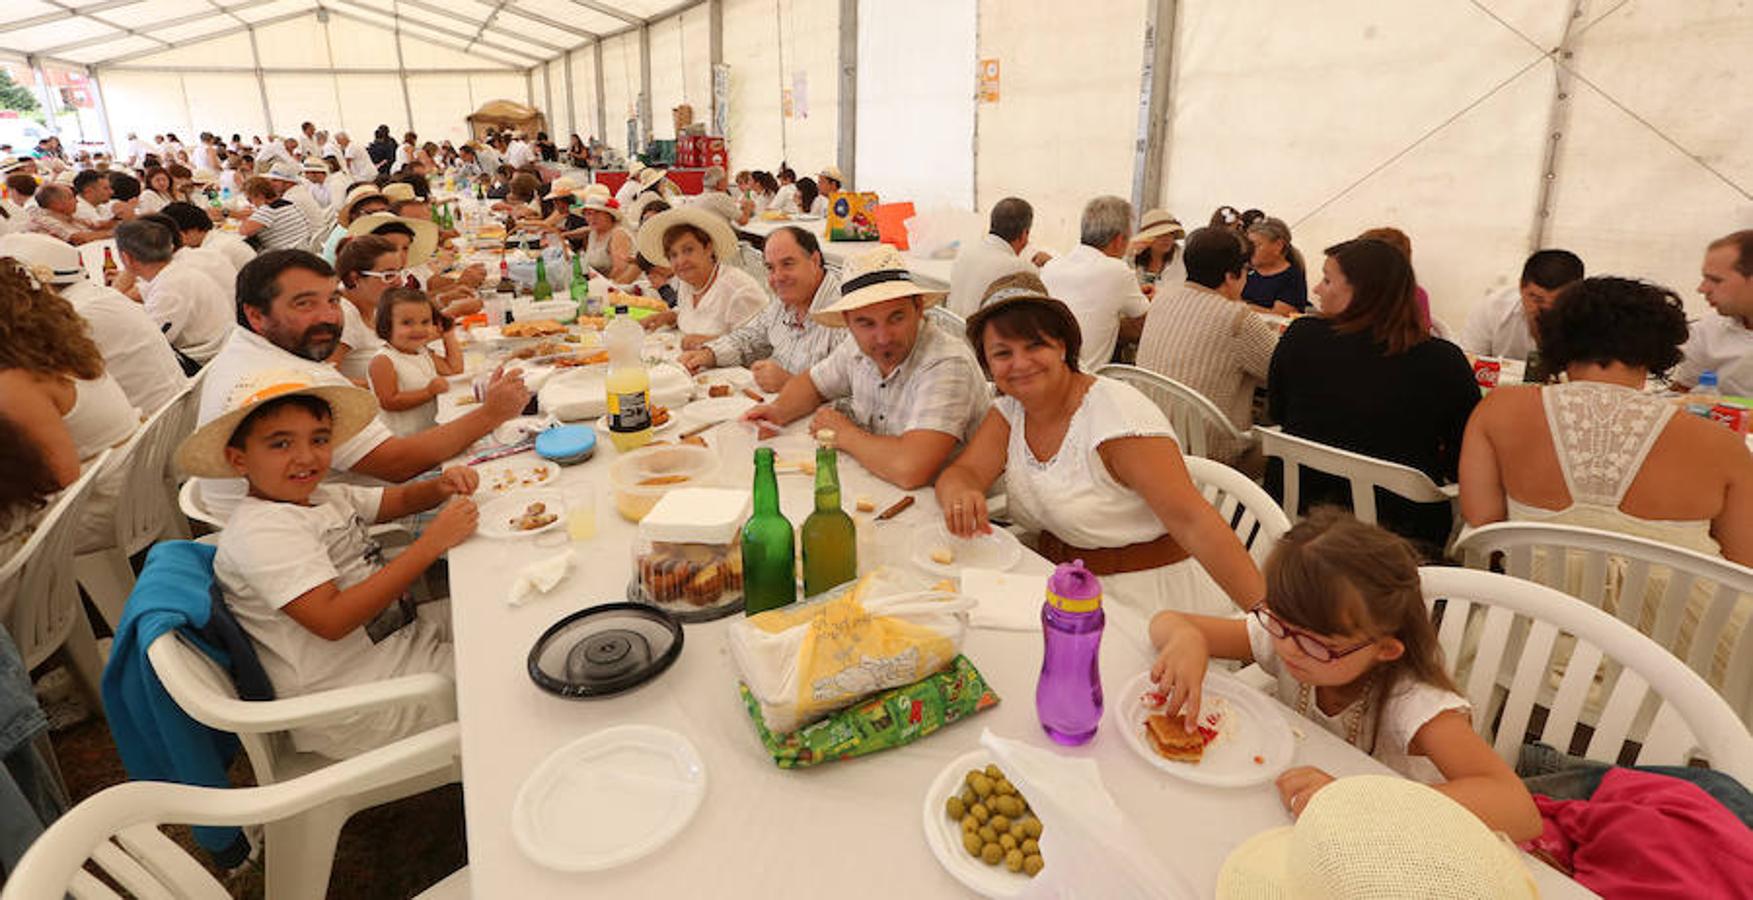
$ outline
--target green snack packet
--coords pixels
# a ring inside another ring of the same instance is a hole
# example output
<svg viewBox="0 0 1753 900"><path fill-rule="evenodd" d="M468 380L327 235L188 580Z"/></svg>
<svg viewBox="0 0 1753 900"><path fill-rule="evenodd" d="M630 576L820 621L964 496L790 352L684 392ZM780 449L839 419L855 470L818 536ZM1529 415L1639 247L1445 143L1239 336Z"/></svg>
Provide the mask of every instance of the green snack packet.
<svg viewBox="0 0 1753 900"><path fill-rule="evenodd" d="M995 706L999 699L966 656L957 655L946 668L920 681L887 690L791 733L775 734L766 727L757 701L745 685L739 683L740 694L762 742L780 768L803 768L825 762L870 754L911 743L943 727Z"/></svg>

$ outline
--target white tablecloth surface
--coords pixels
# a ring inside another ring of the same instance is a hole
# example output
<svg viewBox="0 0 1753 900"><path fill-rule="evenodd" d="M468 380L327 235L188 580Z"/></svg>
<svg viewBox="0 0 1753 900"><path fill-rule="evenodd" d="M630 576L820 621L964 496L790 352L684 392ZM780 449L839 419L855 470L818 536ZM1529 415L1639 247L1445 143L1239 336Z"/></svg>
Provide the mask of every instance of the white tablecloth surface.
<svg viewBox="0 0 1753 900"><path fill-rule="evenodd" d="M928 785L952 759L977 747L981 729L1051 747L1037 722L1032 698L1043 646L1038 633L971 630L963 648L1002 699L997 707L907 747L806 770L780 771L761 747L737 695L735 670L725 644L727 621L686 626L685 647L673 668L639 690L603 701L569 701L539 691L526 674L526 655L544 628L579 608L623 599L632 568L628 548L637 528L615 514L605 479L615 451L605 441L592 461L564 470L561 485L594 484L600 534L578 545L575 568L549 595L514 609L504 599L520 567L561 551L526 540L473 539L452 551L450 569L471 882L477 898L618 897L755 897L924 898L969 895L937 862L922 837L921 810ZM572 875L549 870L525 857L511 831L512 804L527 775L552 751L599 728L639 722L679 731L697 746L707 769L706 796L695 818L671 843L645 859L608 871ZM1060 752L1098 759L1109 792L1165 860L1209 896L1225 856L1248 837L1291 822L1270 783L1240 791L1193 786L1159 772L1129 750L1110 716L1090 745ZM1120 690L1152 657L1140 620L1111 611L1102 647L1102 675L1110 711L1121 701ZM941 515L929 490L920 490L915 505L861 541L862 563L903 564L910 530L932 524ZM1295 763L1321 766L1336 775L1386 771L1372 759L1281 708L1302 733ZM839 465L846 499L869 493L881 510L903 493L877 481L847 456ZM796 524L813 503L808 476L780 475L781 506ZM1528 861L1547 897L1589 896L1588 892L1542 865ZM808 441L796 429L779 440L782 458L795 458ZM753 467L745 460L723 480L746 485ZM1045 572L1048 563L1028 553L1019 567Z"/></svg>

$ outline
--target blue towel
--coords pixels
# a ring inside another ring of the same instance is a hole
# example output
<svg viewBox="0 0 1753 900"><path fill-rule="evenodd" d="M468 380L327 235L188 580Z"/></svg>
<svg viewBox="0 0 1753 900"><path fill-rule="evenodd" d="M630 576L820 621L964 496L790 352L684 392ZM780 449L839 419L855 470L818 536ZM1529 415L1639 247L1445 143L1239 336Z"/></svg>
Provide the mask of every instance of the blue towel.
<svg viewBox="0 0 1753 900"><path fill-rule="evenodd" d="M102 696L114 740L130 778L221 788L232 787L226 772L240 745L235 735L209 728L188 716L164 688L151 665L146 649L160 636L178 629L205 653L230 671L231 656L199 636L213 615L213 547L189 541L169 541L154 546L123 612L102 678ZM249 853L247 840L238 828L195 827L196 840L225 868L241 864Z"/></svg>

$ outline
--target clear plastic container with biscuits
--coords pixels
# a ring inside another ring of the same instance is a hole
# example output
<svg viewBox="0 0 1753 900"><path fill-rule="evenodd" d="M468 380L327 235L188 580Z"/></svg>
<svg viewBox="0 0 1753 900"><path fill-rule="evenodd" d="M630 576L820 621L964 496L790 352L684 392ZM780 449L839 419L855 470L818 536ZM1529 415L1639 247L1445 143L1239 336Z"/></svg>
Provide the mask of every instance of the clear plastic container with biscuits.
<svg viewBox="0 0 1753 900"><path fill-rule="evenodd" d="M683 622L709 621L743 610L742 560L739 534L750 514L751 496L749 490L713 488L680 488L663 495L640 523L638 538L632 544L634 581L629 586L629 599L659 607Z"/></svg>

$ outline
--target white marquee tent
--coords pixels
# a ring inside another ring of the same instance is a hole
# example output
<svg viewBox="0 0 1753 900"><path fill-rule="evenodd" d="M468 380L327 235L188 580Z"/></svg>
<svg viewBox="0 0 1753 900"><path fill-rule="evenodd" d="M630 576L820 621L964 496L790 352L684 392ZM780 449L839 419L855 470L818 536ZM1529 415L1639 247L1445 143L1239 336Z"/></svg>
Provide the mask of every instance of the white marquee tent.
<svg viewBox="0 0 1753 900"><path fill-rule="evenodd" d="M1416 263L1439 316L1455 325L1486 291L1510 282L1530 247L1563 246L1581 253L1591 270L1649 277L1691 295L1704 242L1753 221L1753 92L1741 87L1753 47L1753 16L1744 0L1101 0L690 0L97 0L9 0L0 11L0 55L25 58L30 69L73 68L95 79L107 132L290 133L304 119L366 135L380 123L435 139L463 137L465 115L487 99L517 99L542 109L556 135L595 135L624 150L630 138L669 137L668 108L686 101L727 135L734 167L773 168L784 158L802 171L837 162L865 188L927 208L980 212L1008 194L1036 203L1036 242L1052 250L1074 242L1078 208L1094 193L1116 193L1201 223L1218 204L1263 208L1289 221L1305 254L1371 226L1396 224L1414 237ZM997 61L996 96L981 97L978 70ZM724 66L721 96L713 97L715 63Z"/></svg>

